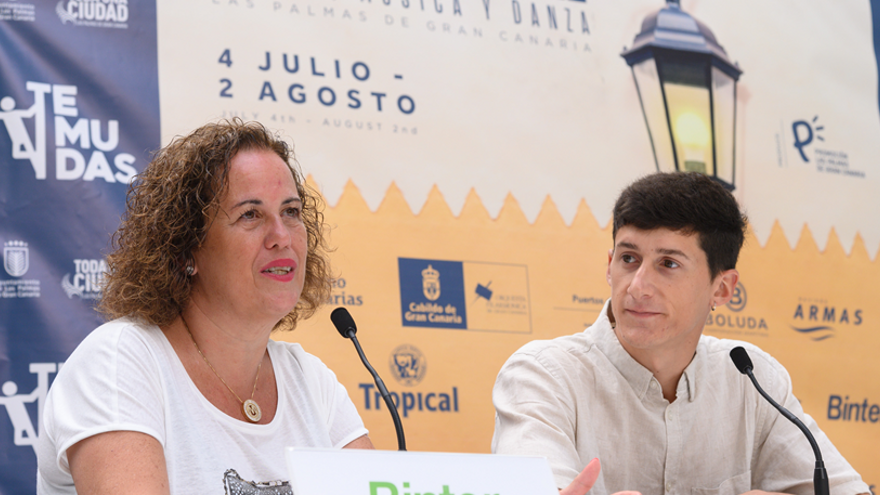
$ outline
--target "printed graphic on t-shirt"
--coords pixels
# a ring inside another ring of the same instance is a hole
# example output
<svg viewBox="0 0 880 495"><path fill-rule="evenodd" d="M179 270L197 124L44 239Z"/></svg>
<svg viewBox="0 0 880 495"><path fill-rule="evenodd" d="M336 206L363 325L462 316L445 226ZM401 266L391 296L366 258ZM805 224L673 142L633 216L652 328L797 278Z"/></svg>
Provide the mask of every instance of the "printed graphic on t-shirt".
<svg viewBox="0 0 880 495"><path fill-rule="evenodd" d="M224 486L226 495L293 495L291 487L288 481L255 482L243 480L234 469L229 469L224 474Z"/></svg>

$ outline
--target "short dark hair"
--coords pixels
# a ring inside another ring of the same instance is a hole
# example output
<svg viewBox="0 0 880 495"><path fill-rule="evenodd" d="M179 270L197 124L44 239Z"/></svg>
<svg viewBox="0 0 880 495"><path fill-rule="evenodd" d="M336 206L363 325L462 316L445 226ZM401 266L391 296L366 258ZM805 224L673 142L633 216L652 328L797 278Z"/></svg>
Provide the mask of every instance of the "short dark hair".
<svg viewBox="0 0 880 495"><path fill-rule="evenodd" d="M320 194L307 184L298 168L290 145L257 122L246 122L236 118L204 125L186 136L179 137L157 152L147 168L137 175L129 190L121 223L113 238L115 251L107 256L108 271L99 310L109 318L128 316L137 317L159 326L168 325L183 311L190 297L192 278L185 274L185 267L204 240L222 195L226 192L231 161L239 152L255 150L274 152L289 167L302 203L302 216L307 232L308 252L304 285L298 304L276 325L275 329L293 329L300 319L308 318L329 298L331 287L329 251L324 234L323 204Z"/></svg>
<svg viewBox="0 0 880 495"><path fill-rule="evenodd" d="M620 194L613 211L613 239L621 227L629 225L642 230L664 228L688 234L698 234L700 246L706 254L710 276L713 280L721 271L735 268L739 252L743 244L747 222L747 217L741 212L734 196L718 182L703 174L694 172L687 173L676 172L652 174L637 180L631 184Z"/></svg>

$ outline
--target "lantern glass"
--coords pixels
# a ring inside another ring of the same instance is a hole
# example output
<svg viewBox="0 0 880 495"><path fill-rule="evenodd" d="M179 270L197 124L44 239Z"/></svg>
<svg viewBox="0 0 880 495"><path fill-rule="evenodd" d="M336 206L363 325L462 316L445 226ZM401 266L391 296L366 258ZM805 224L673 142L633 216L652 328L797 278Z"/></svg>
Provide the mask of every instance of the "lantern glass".
<svg viewBox="0 0 880 495"><path fill-rule="evenodd" d="M729 184L734 184L734 170L735 106L736 96L734 79L716 67L712 67L713 105L715 128L716 166L716 177Z"/></svg>
<svg viewBox="0 0 880 495"><path fill-rule="evenodd" d="M666 60L657 62L661 69L661 75L675 151L677 171L698 172L711 176L715 174L713 147L712 116L710 109L710 91L707 79L706 62L699 62Z"/></svg>
<svg viewBox="0 0 880 495"><path fill-rule="evenodd" d="M666 111L656 63L652 57L632 65L632 69L644 116L648 128L649 136L653 149L658 171L668 172L676 170L672 145L671 135L669 131L666 116Z"/></svg>

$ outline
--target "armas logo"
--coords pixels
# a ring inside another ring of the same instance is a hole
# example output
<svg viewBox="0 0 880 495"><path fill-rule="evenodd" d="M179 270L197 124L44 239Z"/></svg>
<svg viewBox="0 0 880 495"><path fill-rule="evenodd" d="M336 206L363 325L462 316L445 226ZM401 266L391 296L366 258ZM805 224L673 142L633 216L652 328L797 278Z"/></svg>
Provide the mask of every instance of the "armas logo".
<svg viewBox="0 0 880 495"><path fill-rule="evenodd" d="M822 341L834 337L837 329L840 325L859 326L863 323L863 310L830 305L825 300L803 299L798 303L793 315L794 324L790 327L795 331L805 335L814 341Z"/></svg>
<svg viewBox="0 0 880 495"><path fill-rule="evenodd" d="M0 96L0 118L11 145L11 162L3 160L5 166L19 166L22 161L30 162L37 180L47 180L49 169L48 164L53 162L55 179L67 181L82 180L86 181L103 180L109 183L129 184L137 172L134 166L135 158L131 153L117 152L120 133L118 120L110 120L105 123L100 120L80 117L76 101L78 90L77 86L28 81L25 88L33 94L33 103L27 108L18 108L19 104L12 96ZM54 119L54 157L51 156L47 128L47 119ZM32 123L33 133L29 128L28 123ZM4 138L0 131L0 140Z"/></svg>

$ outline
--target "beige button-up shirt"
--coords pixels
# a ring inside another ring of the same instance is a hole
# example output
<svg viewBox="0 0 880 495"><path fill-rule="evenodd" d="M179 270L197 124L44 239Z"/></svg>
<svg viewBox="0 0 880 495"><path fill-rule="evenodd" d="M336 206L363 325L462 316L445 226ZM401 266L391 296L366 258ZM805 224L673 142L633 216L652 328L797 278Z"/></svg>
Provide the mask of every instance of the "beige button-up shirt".
<svg viewBox="0 0 880 495"><path fill-rule="evenodd" d="M740 344L747 349L753 362L755 376L766 392L806 423L820 446L833 495L853 495L870 490L793 396L789 374L776 360L751 344L702 336L694 357L678 383L676 400L670 403L663 398L661 387L650 371L635 361L620 345L607 316L610 300L595 323L580 334L526 344L506 362L499 374L492 394L497 416L491 451L502 454L546 456L559 488L566 487L591 459L598 457L602 464L601 474L589 495L597 495L635 489L645 495L736 495L755 489L807 495L813 493L814 454L805 436L759 395L747 377L739 373L728 356L730 350Z"/></svg>

